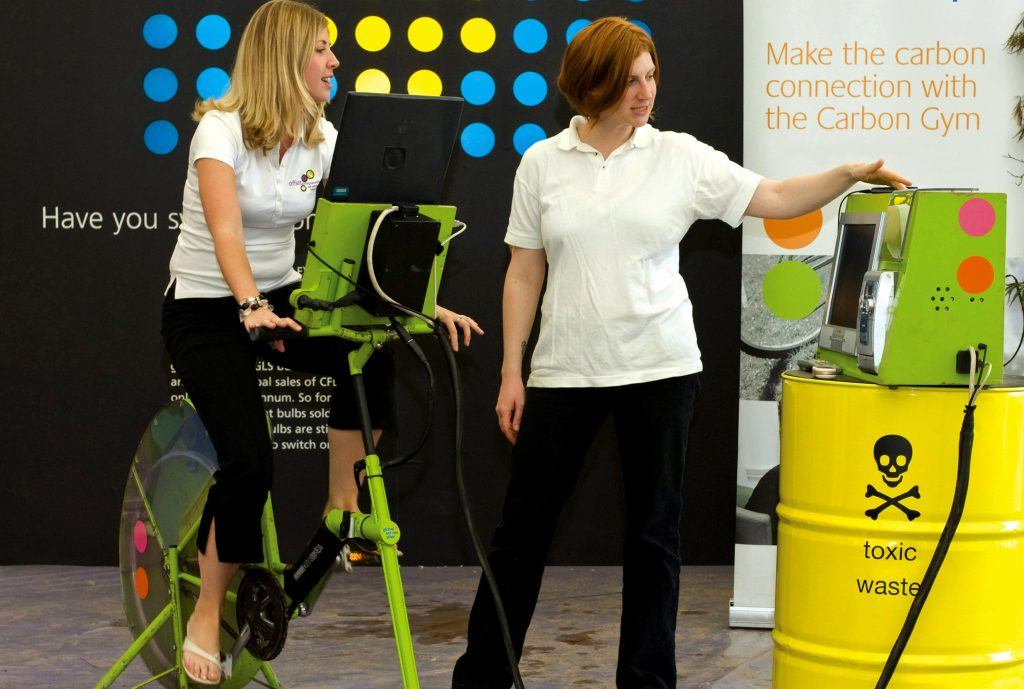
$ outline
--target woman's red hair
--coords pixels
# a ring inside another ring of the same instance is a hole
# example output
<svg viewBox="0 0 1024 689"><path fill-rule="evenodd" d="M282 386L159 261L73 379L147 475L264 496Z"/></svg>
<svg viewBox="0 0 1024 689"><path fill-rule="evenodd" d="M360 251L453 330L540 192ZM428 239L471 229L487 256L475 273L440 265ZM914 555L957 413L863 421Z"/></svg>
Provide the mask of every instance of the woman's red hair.
<svg viewBox="0 0 1024 689"><path fill-rule="evenodd" d="M650 54L654 64L654 76L656 84L660 78L659 62L653 41L644 30L622 17L605 17L595 21L577 33L564 53L557 81L559 89L573 107L588 119L593 119L619 101L627 85L633 63L644 51Z"/></svg>

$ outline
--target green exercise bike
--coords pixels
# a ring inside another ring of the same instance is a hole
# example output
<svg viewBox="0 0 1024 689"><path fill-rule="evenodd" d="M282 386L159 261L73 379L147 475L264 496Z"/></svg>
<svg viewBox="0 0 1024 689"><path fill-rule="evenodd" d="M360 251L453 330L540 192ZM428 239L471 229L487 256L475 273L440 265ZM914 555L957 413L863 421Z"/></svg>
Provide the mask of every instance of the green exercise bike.
<svg viewBox="0 0 1024 689"><path fill-rule="evenodd" d="M409 456L383 463L375 451L361 371L375 351L390 341L401 338L430 372L425 357L412 336L433 333L434 326L424 314L434 314L437 288L455 221L455 207L336 203L320 199L301 286L290 296L303 331L289 335L305 337L340 337L360 345L348 355L367 455L356 467L357 477L363 470L371 507L368 514L331 510L295 564L280 560L272 505L269 496L262 514L264 562L241 568L228 590L221 626L221 648L226 651L220 687L234 689L254 681L276 688L282 686L269 662L283 650L290 620L310 614L332 571L336 558L349 538L371 540L379 550L404 689L417 689L419 685L397 552L400 530L389 514L382 471ZM120 569L124 607L134 641L97 685L97 689L110 687L132 661L140 656L153 675L134 687L155 683L183 689L189 685L181 660L185 626L200 587L196 535L206 495L218 466L215 451L197 414L186 399L163 408L152 420L137 449L126 485L119 532ZM459 405L457 369L449 345L445 349ZM254 334L254 338L281 339L282 330ZM456 427L457 463L461 424Z"/></svg>

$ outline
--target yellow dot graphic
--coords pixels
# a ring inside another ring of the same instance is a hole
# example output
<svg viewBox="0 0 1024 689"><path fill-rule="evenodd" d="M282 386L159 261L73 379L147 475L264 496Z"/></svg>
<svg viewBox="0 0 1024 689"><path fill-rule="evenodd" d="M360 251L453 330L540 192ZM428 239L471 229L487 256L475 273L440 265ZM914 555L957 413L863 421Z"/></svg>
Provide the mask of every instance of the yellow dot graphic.
<svg viewBox="0 0 1024 689"><path fill-rule="evenodd" d="M493 45L495 41L496 33L493 25L488 20L479 17L468 20L463 26L460 33L460 37L463 44L469 51L476 53L483 53L490 49Z"/></svg>
<svg viewBox="0 0 1024 689"><path fill-rule="evenodd" d="M355 30L355 37L358 45L363 49L370 52L378 52L388 45L391 35L390 27L384 19L378 16L367 16L358 23Z"/></svg>
<svg viewBox="0 0 1024 689"><path fill-rule="evenodd" d="M407 93L411 95L440 96L442 92L442 82L439 76L431 70L424 69L417 71L410 76L407 86Z"/></svg>
<svg viewBox="0 0 1024 689"><path fill-rule="evenodd" d="M434 50L441 44L443 37L443 30L440 24L434 19L430 17L420 17L412 22L408 29L408 39L413 48L421 52L429 52Z"/></svg>
<svg viewBox="0 0 1024 689"><path fill-rule="evenodd" d="M338 32L336 23L329 17L327 17L326 20L329 39L329 43L332 47L337 40Z"/></svg>
<svg viewBox="0 0 1024 689"><path fill-rule="evenodd" d="M356 78L355 87L356 92L373 93L390 93L391 86L390 81L386 74L382 70L370 68L364 71Z"/></svg>

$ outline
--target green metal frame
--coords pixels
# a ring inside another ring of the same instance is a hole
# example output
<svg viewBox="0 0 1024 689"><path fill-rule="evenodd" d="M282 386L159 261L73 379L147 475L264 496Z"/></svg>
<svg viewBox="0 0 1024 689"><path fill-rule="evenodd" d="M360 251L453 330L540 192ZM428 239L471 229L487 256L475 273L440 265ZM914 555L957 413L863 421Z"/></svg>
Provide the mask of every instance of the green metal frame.
<svg viewBox="0 0 1024 689"><path fill-rule="evenodd" d="M362 266L366 235L372 212L388 209L390 204L357 204L335 203L320 198L311 237L311 250L307 255L301 287L291 295L291 302L295 307L301 295L331 302L342 297L354 289L350 281L356 281ZM310 336L336 336L352 341L368 342L373 328L387 329L390 321L385 317L375 317L357 304L328 312L297 308L295 319L308 327ZM436 305L436 292L447 256L447 240L451 235L456 209L452 206L424 206L419 207L419 213L440 223L438 241L442 249L434 260L428 290L420 307L421 312L433 317ZM430 328L421 320L403 318L403 325L413 334L426 334Z"/></svg>
<svg viewBox="0 0 1024 689"><path fill-rule="evenodd" d="M199 524L197 520L188 530L181 544L165 547L161 533L155 532L163 552L164 569L168 578L170 601L104 675L96 685L96 689L108 689L166 624L172 624L174 640L175 665L133 686L132 689L148 685L168 675L176 674L179 689L188 689L189 682L182 663L182 650L185 622L182 604L183 587L190 587L197 591L200 586L200 579L180 570L180 552L194 542ZM261 520L265 558L261 566L268 568L280 579L286 566L280 562L271 501L268 496ZM254 663L256 672L262 672L268 685L274 689L281 689L281 685L269 663L256 661L250 657L247 662ZM139 491L147 513L152 511L144 491ZM241 673L250 675L244 680L247 684L255 672L250 668L244 668ZM234 604L235 593L228 591L225 599Z"/></svg>
<svg viewBox="0 0 1024 689"><path fill-rule="evenodd" d="M420 689L398 557L399 528L390 515L379 457L373 451L364 459L371 506L369 515L332 510L324 520L329 528L344 539L350 534L340 532L343 524L351 523L351 535L374 541L379 549L402 680L403 689ZM311 242L319 258L309 254L301 286L290 297L294 305L301 294L333 302L354 288L341 278L325 262L355 281L361 264L366 229L372 212L390 207L386 204L341 204L319 200ZM158 532L170 589L170 602L138 637L96 685L96 689L108 689L166 623L174 625L175 665L135 686L141 687L176 672L180 689L187 689L188 682L181 659L185 623L182 606L182 586L199 589L200 579L179 569L179 554L183 546L195 540L199 522L195 522L178 545L169 546ZM309 336L335 336L362 344L348 355L350 374L359 375L375 350L396 337L387 318L375 317L357 305L326 312L298 308L295 319L307 326ZM447 240L451 235L456 208L449 206L420 206L420 213L440 222L438 241L442 250L436 255L421 313L434 315L436 304L436 292L447 253ZM261 517L264 559L258 566L268 571L283 585L286 564L281 561L271 500L269 495ZM245 682L261 671L270 687L280 689L281 685L268 662L257 662L248 655L248 662L258 663L255 673L250 666L242 672L252 672ZM398 318L411 333L430 333L430 327L417 317ZM304 602L310 605L318 598L330 574L326 574ZM152 513L144 491L140 491L147 510ZM234 593L228 590L227 601L234 603Z"/></svg>

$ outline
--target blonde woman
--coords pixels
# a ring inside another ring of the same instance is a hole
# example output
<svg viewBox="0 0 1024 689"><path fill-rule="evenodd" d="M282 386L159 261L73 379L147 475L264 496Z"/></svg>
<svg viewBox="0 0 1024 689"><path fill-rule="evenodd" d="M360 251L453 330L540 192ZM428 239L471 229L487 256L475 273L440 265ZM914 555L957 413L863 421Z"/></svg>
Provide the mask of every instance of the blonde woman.
<svg viewBox="0 0 1024 689"><path fill-rule="evenodd" d="M321 339L251 343L246 333L256 327L299 329L287 299L301 277L293 268L295 253L293 226L313 209L316 188L327 176L338 132L323 116L337 59L330 47L325 15L311 6L290 0L272 0L256 10L241 37L228 93L222 99L199 102L192 116L199 122L190 146L180 234L170 262L170 279L162 312L162 334L174 365L218 452L219 466L203 512L198 535L201 588L183 646L183 663L188 677L201 685L220 683L219 623L226 589L239 564L263 559L259 517L273 478L272 450L256 373L257 359L336 378L329 415L330 470L328 508L357 510L358 489L352 475L352 463L364 455L346 362L347 343ZM386 361L376 355L364 371L376 438L389 421L389 401L380 377L386 373ZM437 317L468 346L472 331L483 333L472 319L438 307Z"/></svg>

